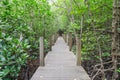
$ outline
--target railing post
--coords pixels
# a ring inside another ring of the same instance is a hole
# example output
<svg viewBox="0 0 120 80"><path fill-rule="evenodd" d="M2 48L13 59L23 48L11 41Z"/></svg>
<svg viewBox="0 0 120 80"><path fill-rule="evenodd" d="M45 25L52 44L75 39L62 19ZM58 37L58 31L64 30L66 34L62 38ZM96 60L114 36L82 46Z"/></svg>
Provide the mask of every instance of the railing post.
<svg viewBox="0 0 120 80"><path fill-rule="evenodd" d="M65 42L67 42L67 34L65 34Z"/></svg>
<svg viewBox="0 0 120 80"><path fill-rule="evenodd" d="M56 42L59 36L57 33L54 35L54 44Z"/></svg>
<svg viewBox="0 0 120 80"><path fill-rule="evenodd" d="M62 34L62 36L65 42L68 40L66 40L67 38L66 34Z"/></svg>
<svg viewBox="0 0 120 80"><path fill-rule="evenodd" d="M55 41L55 35L53 33L52 38L52 45L54 45Z"/></svg>
<svg viewBox="0 0 120 80"><path fill-rule="evenodd" d="M44 66L44 38L42 37L40 37L39 42L39 52L40 62L40 66Z"/></svg>
<svg viewBox="0 0 120 80"><path fill-rule="evenodd" d="M69 44L68 42L70 52L72 48L72 33L69 33L69 42L68 40Z"/></svg>
<svg viewBox="0 0 120 80"><path fill-rule="evenodd" d="M65 34L62 34L62 36L65 42Z"/></svg>
<svg viewBox="0 0 120 80"><path fill-rule="evenodd" d="M81 66L81 41L79 40L81 40L77 35L76 37L76 51L77 63L76 61L77 66Z"/></svg>
<svg viewBox="0 0 120 80"><path fill-rule="evenodd" d="M56 34L56 42L59 36L59 34Z"/></svg>
<svg viewBox="0 0 120 80"><path fill-rule="evenodd" d="M69 34L67 34L67 40L66 41L68 45L69 43Z"/></svg>
<svg viewBox="0 0 120 80"><path fill-rule="evenodd" d="M56 41L56 34L54 34L54 44Z"/></svg>
<svg viewBox="0 0 120 80"><path fill-rule="evenodd" d="M52 43L53 45L52 40L52 36L50 36L49 41L49 45L51 51L52 49Z"/></svg>

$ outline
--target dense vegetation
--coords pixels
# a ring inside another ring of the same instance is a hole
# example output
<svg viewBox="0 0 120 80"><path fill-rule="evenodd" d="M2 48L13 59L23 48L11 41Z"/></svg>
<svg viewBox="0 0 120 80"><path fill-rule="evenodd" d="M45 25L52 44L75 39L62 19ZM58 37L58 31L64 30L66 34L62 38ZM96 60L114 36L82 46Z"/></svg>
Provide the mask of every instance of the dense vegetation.
<svg viewBox="0 0 120 80"><path fill-rule="evenodd" d="M1 0L0 3L0 80L13 80L17 79L19 74L22 67L27 65L28 61L31 61L37 59L39 54L38 53L39 39L40 35L44 37L45 49L45 53L47 53L49 48L49 41L52 35L56 33L58 30L62 30L66 36L72 34L72 40L73 40L71 48L74 53L76 53L76 49L75 47L78 40L81 44L80 48L81 50L80 52L82 56L82 64L92 79L93 80L119 80L120 78L120 65L119 61L120 56L119 52L120 46L119 47L120 42L119 38L120 24L120 13L119 15L120 4L119 0L64 0L50 1L51 5L45 0ZM117 20L116 24L114 27L114 23L113 19ZM111 45L112 42L112 47Z"/></svg>
<svg viewBox="0 0 120 80"><path fill-rule="evenodd" d="M48 46L48 40L51 35L56 31L56 29L52 23L52 19L54 19L54 17L51 11L50 12L50 7L47 1L45 0L24 0L1 0L0 3L0 80L2 79L5 80L13 80L17 78L19 74L21 67L26 65L28 59L29 60L36 59L38 55L38 41L40 36L44 36L45 38L45 47L49 47Z"/></svg>

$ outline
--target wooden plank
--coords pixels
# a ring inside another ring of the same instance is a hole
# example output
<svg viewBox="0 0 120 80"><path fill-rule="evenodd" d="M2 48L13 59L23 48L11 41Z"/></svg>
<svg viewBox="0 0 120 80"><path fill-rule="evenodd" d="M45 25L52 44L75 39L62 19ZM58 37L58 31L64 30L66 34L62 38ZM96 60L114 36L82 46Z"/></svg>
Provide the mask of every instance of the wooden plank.
<svg viewBox="0 0 120 80"><path fill-rule="evenodd" d="M54 67L50 68L52 67L48 67L44 68L46 67L41 68L39 67L36 73L36 74L40 74L38 75L36 75L31 79L36 80L34 79L38 80L40 79L41 80L43 79L44 80L54 79L53 80L57 79L60 80L58 79L63 80L67 79L71 80L75 80L73 79L80 80L90 80L90 78L84 74L86 74L86 73L82 67ZM39 78L39 79L36 79L36 77Z"/></svg>

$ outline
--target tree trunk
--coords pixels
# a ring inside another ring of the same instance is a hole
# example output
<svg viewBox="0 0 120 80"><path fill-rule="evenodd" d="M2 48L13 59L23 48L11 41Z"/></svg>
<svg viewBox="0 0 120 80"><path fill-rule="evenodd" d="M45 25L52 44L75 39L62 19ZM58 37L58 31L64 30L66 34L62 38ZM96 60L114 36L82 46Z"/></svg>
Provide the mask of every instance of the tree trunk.
<svg viewBox="0 0 120 80"><path fill-rule="evenodd" d="M114 71L113 80L116 80L118 76L117 69L117 56L116 56L118 53L118 48L117 50L118 45L117 47L118 35L118 31L117 33L118 28L120 28L119 24L120 24L119 20L120 18L120 0L114 0L113 3L113 15L112 28L112 54L111 52L112 56L113 63Z"/></svg>

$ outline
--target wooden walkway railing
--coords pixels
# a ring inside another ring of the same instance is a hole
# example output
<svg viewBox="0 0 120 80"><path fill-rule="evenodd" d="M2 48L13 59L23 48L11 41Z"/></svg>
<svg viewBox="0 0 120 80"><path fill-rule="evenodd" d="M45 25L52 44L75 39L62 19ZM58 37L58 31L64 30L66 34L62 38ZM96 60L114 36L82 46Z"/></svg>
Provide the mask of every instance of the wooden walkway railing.
<svg viewBox="0 0 120 80"><path fill-rule="evenodd" d="M36 71L32 77L31 80L90 80L89 76L88 75L85 71L82 66L79 65L79 66L76 65L77 59L75 55L69 50L69 48L65 42L62 37L59 37L56 42L54 46L52 47L52 51L49 52L45 58L44 60L43 55L43 50L41 51L40 52L41 59L39 60L43 59L42 60L40 64L40 66ZM40 47L43 47L43 43L42 45L43 40L42 39L44 38L40 38ZM40 50L42 49L44 48L40 48Z"/></svg>

